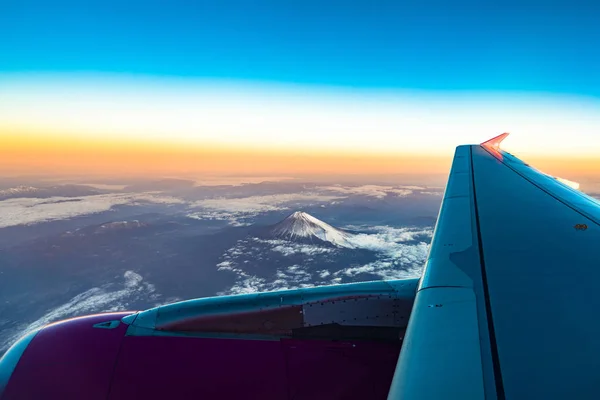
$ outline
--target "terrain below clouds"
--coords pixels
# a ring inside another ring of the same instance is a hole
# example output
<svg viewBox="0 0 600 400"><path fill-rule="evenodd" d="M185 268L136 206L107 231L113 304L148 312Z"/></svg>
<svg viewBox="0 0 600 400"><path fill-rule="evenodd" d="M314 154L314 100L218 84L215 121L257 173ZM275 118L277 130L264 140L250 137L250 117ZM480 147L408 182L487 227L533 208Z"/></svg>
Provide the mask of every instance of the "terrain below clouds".
<svg viewBox="0 0 600 400"><path fill-rule="evenodd" d="M160 181L141 185L106 182L80 188L56 185L41 191L35 187L3 188L6 198L0 201L0 353L24 332L54 321L79 315L108 311L145 309L168 302L199 297L382 279L391 279L418 276L424 262L441 199L441 190L418 186L346 185L301 183L289 181L236 185L198 186L186 181ZM296 211L300 211L315 225L303 226L292 235L271 236L258 233L283 221Z"/></svg>

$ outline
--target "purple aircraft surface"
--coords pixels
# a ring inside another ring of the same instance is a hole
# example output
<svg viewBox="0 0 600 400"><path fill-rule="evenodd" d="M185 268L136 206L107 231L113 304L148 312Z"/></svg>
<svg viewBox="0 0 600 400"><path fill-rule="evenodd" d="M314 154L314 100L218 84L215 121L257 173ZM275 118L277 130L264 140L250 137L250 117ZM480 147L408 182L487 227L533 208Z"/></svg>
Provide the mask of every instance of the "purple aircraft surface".
<svg viewBox="0 0 600 400"><path fill-rule="evenodd" d="M144 311L97 314L54 323L24 335L0 360L0 399L203 399L461 399L600 398L600 296L597 289L600 276L600 203L557 179L536 170L498 147L505 134L484 143L457 147L425 270L420 279L370 282L274 292L197 299L162 306Z"/></svg>

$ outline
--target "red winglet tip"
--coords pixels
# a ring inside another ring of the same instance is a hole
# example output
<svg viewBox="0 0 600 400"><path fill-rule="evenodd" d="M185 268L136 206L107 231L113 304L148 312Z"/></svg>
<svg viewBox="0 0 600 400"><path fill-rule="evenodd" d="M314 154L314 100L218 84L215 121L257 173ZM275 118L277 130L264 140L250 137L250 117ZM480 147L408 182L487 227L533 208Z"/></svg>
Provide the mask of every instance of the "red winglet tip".
<svg viewBox="0 0 600 400"><path fill-rule="evenodd" d="M499 148L500 144L509 134L510 133L504 133L502 134L497 136L489 140L482 143L480 144L483 146L495 148Z"/></svg>

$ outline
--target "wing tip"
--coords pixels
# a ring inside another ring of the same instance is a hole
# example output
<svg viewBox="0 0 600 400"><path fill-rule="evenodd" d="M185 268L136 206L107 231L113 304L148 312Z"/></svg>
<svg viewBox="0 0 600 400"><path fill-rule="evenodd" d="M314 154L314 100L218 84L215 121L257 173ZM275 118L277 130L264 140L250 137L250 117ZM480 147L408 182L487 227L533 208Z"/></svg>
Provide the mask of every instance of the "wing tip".
<svg viewBox="0 0 600 400"><path fill-rule="evenodd" d="M497 136L482 143L481 142L481 146L490 147L496 149L498 149L502 141L506 139L509 135L509 134L510 133L506 132Z"/></svg>

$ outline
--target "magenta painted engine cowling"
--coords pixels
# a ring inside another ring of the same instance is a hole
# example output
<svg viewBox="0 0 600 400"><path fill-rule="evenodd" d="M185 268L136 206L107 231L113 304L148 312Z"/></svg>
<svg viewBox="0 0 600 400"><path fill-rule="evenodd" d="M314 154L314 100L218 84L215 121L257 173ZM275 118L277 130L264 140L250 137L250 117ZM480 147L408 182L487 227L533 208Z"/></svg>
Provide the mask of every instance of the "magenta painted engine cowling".
<svg viewBox="0 0 600 400"><path fill-rule="evenodd" d="M106 399L109 393L112 376L119 350L127 328L120 320L131 312L101 314L67 320L52 324L26 336L9 349L0 362L0 396L1 400L26 399L60 399L64 400L77 399Z"/></svg>
<svg viewBox="0 0 600 400"><path fill-rule="evenodd" d="M235 399L243 398L278 399L330 399L334 398L357 399L384 399L387 394L400 349L400 341L382 343L374 341L296 339L282 338L263 340L187 336L183 334L139 336L126 334L130 326L120 320L129 313L116 313L77 318L49 325L24 337L10 349L0 363L0 400L26 399L97 400L188 398L204 398Z"/></svg>
<svg viewBox="0 0 600 400"><path fill-rule="evenodd" d="M0 360L0 400L29 399L93 400L213 398L226 399L252 398L263 399L386 399L392 380L418 281L410 280L370 282L263 293L195 299L161 306L137 313L110 313L72 319L52 324L23 336Z"/></svg>

